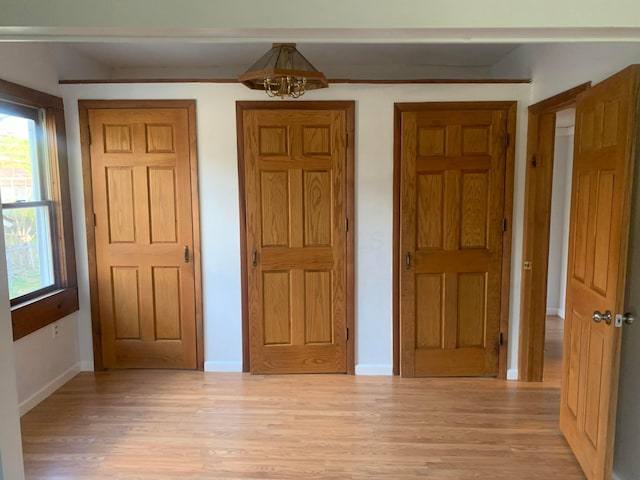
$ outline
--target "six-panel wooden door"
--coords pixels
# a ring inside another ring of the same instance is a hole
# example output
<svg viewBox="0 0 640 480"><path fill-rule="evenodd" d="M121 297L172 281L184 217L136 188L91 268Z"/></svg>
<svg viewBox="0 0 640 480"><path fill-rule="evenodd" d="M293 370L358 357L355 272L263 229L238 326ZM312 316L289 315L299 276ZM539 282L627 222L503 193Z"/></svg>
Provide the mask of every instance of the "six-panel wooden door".
<svg viewBox="0 0 640 480"><path fill-rule="evenodd" d="M401 127L400 238L400 371L402 376L477 376L498 374L499 339L501 304L507 117L505 109L477 108L461 106L448 109L424 104L425 108L402 112Z"/></svg>
<svg viewBox="0 0 640 480"><path fill-rule="evenodd" d="M615 325L615 313L623 313L629 225L637 131L638 88L640 69L636 66L628 68L579 95L576 107L576 125L570 224L568 270L560 417L560 427L589 480L611 479L620 348L621 327Z"/></svg>
<svg viewBox="0 0 640 480"><path fill-rule="evenodd" d="M193 369L197 367L196 338L196 308L193 251L194 242L192 198L198 192L191 183L190 140L187 108L90 108L89 113L91 176L95 217L95 248L101 336L104 368L184 368Z"/></svg>
<svg viewBox="0 0 640 480"><path fill-rule="evenodd" d="M346 209L346 120L344 110L298 110L293 109L249 110L243 111L244 159L244 184L246 207L246 243L250 355L250 372L255 373L313 373L346 371L347 316Z"/></svg>

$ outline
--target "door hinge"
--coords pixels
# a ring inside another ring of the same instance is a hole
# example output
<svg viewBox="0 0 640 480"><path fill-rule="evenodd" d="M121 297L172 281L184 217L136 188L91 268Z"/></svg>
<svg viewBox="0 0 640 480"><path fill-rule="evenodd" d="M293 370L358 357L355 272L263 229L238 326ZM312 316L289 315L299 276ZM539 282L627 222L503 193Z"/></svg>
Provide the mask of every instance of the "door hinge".
<svg viewBox="0 0 640 480"><path fill-rule="evenodd" d="M92 144L91 131L89 126L87 126L88 141L89 147Z"/></svg>
<svg viewBox="0 0 640 480"><path fill-rule="evenodd" d="M499 334L499 338L498 340L499 346L503 346L503 334L501 331Z"/></svg>
<svg viewBox="0 0 640 480"><path fill-rule="evenodd" d="M537 160L535 155L533 155L532 158L531 162L531 166L534 168L537 167Z"/></svg>
<svg viewBox="0 0 640 480"><path fill-rule="evenodd" d="M348 342L349 338L349 328L346 328L346 339Z"/></svg>
<svg viewBox="0 0 640 480"><path fill-rule="evenodd" d="M92 215L93 226L95 227L97 224L97 218L95 213L95 211Z"/></svg>
<svg viewBox="0 0 640 480"><path fill-rule="evenodd" d="M505 149L509 147L510 143L510 135L508 132L505 137Z"/></svg>
<svg viewBox="0 0 640 480"><path fill-rule="evenodd" d="M345 218L345 231L346 233L349 229L349 222L348 218Z"/></svg>
<svg viewBox="0 0 640 480"><path fill-rule="evenodd" d="M507 230L507 219L505 218L503 218L503 232L506 232Z"/></svg>

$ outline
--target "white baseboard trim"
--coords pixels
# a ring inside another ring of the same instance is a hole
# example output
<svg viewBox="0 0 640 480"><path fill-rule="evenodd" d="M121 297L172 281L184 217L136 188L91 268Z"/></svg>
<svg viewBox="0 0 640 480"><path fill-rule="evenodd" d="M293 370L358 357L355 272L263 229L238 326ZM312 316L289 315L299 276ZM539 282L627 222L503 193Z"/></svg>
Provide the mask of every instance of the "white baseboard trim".
<svg viewBox="0 0 640 480"><path fill-rule="evenodd" d="M355 375L372 375L389 376L393 375L393 369L392 365L380 364L358 364L355 368Z"/></svg>
<svg viewBox="0 0 640 480"><path fill-rule="evenodd" d="M508 369L507 372L507 380L518 380L519 376L518 375L518 369L516 368L512 369Z"/></svg>
<svg viewBox="0 0 640 480"><path fill-rule="evenodd" d="M237 373L242 373L242 362L222 361L205 361L204 366L204 372L214 372Z"/></svg>
<svg viewBox="0 0 640 480"><path fill-rule="evenodd" d="M546 313L547 316L560 316L560 311L562 311L558 308L547 308Z"/></svg>
<svg viewBox="0 0 640 480"><path fill-rule="evenodd" d="M92 361L81 361L80 364L80 370L83 372L92 372L95 370L94 367L94 362Z"/></svg>
<svg viewBox="0 0 640 480"><path fill-rule="evenodd" d="M81 364L78 362L32 395L19 404L19 410L20 416L22 416L35 407L62 386L78 374L81 370Z"/></svg>

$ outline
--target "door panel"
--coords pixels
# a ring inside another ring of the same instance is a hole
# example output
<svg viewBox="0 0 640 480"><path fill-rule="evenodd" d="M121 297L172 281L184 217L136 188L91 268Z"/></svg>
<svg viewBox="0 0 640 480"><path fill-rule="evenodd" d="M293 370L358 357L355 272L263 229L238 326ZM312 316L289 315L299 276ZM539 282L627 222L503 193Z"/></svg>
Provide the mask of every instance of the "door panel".
<svg viewBox="0 0 640 480"><path fill-rule="evenodd" d="M150 201L150 213L151 243L175 243L177 240L176 223L176 184L175 168L163 168L153 167L148 169L148 177Z"/></svg>
<svg viewBox="0 0 640 480"><path fill-rule="evenodd" d="M402 141L400 199L400 237L402 269L400 277L401 372L403 376L480 375L498 375L498 365L501 293L502 255L506 152L506 111L498 110L465 108L446 110L403 111L401 121Z"/></svg>
<svg viewBox="0 0 640 480"><path fill-rule="evenodd" d="M141 333L139 309L139 282L138 269L129 267L111 267L112 292L114 306L115 340L136 339L141 340Z"/></svg>
<svg viewBox="0 0 640 480"><path fill-rule="evenodd" d="M250 347L250 369L252 373L313 373L346 371L346 333L347 318L346 289L347 275L346 252L346 112L338 110L248 109L243 112L247 251L248 308Z"/></svg>
<svg viewBox="0 0 640 480"><path fill-rule="evenodd" d="M90 108L87 113L92 139L90 147L93 200L95 215L95 242L98 292L102 339L103 363L104 368L196 368L195 268L192 257L194 243L192 201L189 124L187 108L126 109L122 108Z"/></svg>
<svg viewBox="0 0 640 480"><path fill-rule="evenodd" d="M592 480L610 479L612 466L620 341L620 329L605 321L595 322L592 318L595 311L621 313L623 307L633 167L633 143L635 139L638 80L638 67L630 67L578 96L576 115L576 148L573 170L573 187L570 223L567 310L570 314L565 322L565 342L560 417L560 426L588 478Z"/></svg>

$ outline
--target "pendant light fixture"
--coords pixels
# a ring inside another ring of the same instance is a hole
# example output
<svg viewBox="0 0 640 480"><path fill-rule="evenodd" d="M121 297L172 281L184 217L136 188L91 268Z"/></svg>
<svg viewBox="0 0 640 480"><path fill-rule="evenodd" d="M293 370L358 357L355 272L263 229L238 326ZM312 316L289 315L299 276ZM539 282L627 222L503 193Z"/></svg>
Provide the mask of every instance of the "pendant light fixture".
<svg viewBox="0 0 640 480"><path fill-rule="evenodd" d="M328 87L328 82L323 73L318 71L296 48L294 43L274 43L271 49L244 73L238 77L239 81L251 89L264 90L269 97L292 98L297 98L301 96L308 90Z"/></svg>

